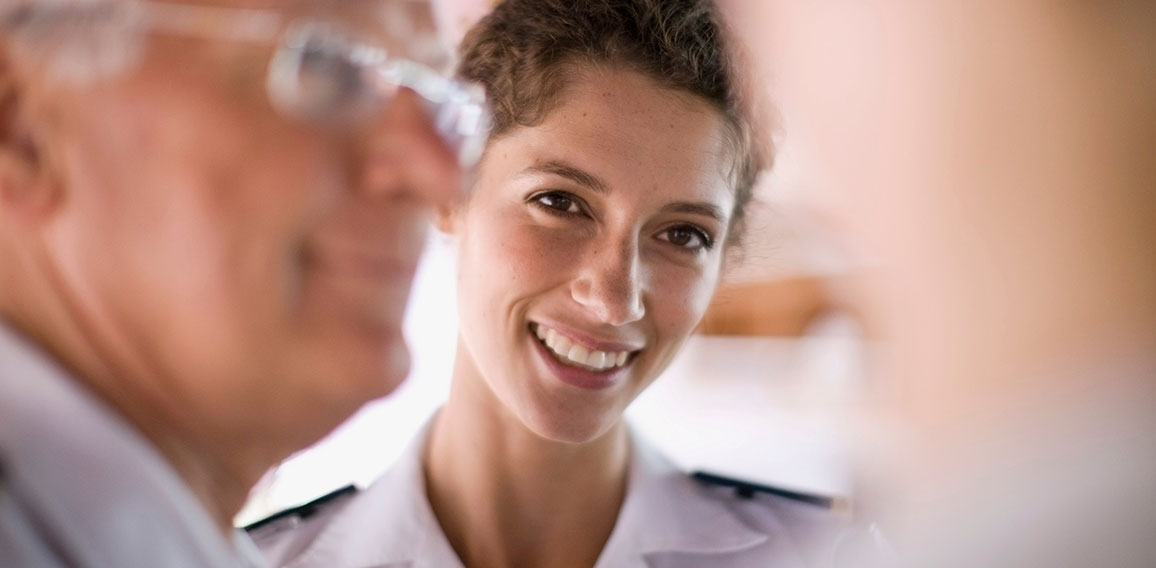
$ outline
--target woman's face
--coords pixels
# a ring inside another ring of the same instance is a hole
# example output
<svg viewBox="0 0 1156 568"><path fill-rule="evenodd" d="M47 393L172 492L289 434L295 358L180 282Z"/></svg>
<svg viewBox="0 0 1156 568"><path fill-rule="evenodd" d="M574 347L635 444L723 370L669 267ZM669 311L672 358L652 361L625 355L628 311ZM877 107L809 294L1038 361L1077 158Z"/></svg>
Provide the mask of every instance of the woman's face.
<svg viewBox="0 0 1156 568"><path fill-rule="evenodd" d="M582 72L564 92L559 105L537 127L516 129L490 144L472 201L447 220L459 238L459 302L461 318L458 377L541 436L557 441L582 442L596 438L616 423L627 405L663 370L702 317L719 279L734 202L730 179L732 156L722 119L706 102L663 88L637 72L602 69Z"/></svg>

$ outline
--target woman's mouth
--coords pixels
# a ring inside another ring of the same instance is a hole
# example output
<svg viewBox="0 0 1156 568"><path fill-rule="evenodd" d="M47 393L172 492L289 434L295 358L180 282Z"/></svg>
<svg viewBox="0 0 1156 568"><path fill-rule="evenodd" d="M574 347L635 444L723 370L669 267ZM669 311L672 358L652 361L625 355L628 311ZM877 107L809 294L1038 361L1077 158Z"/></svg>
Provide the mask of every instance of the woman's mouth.
<svg viewBox="0 0 1156 568"><path fill-rule="evenodd" d="M539 341L556 360L565 365L585 370L597 372L605 372L625 365L631 356L631 351L603 351L589 348L575 342L553 329L539 324L531 324L532 331L537 337Z"/></svg>

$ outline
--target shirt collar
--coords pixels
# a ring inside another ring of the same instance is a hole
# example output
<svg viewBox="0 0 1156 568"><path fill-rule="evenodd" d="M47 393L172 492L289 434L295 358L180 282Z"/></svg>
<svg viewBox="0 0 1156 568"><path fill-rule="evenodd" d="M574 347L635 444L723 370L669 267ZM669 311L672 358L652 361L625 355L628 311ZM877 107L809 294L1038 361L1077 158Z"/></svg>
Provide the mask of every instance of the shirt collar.
<svg viewBox="0 0 1156 568"><path fill-rule="evenodd" d="M351 502L289 566L331 566L335 568L403 567L422 568L458 568L462 566L437 521L428 502L421 459L430 427L428 422L387 473ZM597 568L641 566L647 554L666 552L717 554L746 550L766 542L769 536L744 524L721 502L708 496L698 484L635 436L626 497L614 530L597 563Z"/></svg>
<svg viewBox="0 0 1156 568"><path fill-rule="evenodd" d="M420 568L461 568L461 562L446 538L427 500L422 461L422 455L433 419L431 418L385 474L349 503L303 552L286 566L331 566L335 568L403 567Z"/></svg>
<svg viewBox="0 0 1156 568"><path fill-rule="evenodd" d="M724 554L748 549L766 542L769 536L746 525L720 501L709 497L700 485L677 468L636 434L632 433L633 447L626 498L614 530L598 562L598 568L638 565L647 555L658 553Z"/></svg>
<svg viewBox="0 0 1156 568"><path fill-rule="evenodd" d="M83 559L87 565L116 566L259 566L259 557L245 535L235 535L233 544L224 540L209 516L172 467L136 429L45 354L0 322L0 451L4 456L9 493L38 516L45 533L72 558Z"/></svg>

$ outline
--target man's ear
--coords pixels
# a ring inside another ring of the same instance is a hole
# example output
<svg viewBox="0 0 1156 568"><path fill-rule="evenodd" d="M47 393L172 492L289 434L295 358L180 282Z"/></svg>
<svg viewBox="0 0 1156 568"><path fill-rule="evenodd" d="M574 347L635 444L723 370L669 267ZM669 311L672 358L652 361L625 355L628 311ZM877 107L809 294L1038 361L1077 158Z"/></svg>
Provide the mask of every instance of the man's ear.
<svg viewBox="0 0 1156 568"><path fill-rule="evenodd" d="M50 169L50 160L46 159L46 149L42 144L34 127L36 123L29 114L28 88L14 67L5 46L0 42L0 216L12 221L36 222L44 219L55 209L60 200L60 188Z"/></svg>

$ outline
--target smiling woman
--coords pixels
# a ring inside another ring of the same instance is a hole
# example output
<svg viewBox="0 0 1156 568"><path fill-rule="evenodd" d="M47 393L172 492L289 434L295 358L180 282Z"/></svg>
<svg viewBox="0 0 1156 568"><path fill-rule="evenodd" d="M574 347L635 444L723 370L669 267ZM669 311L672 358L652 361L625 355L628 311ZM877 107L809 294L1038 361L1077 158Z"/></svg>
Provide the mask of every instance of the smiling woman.
<svg viewBox="0 0 1156 568"><path fill-rule="evenodd" d="M463 355L459 362L482 383L525 426L545 439L575 443L597 441L618 423L622 411L668 363L699 320L717 284L724 256L716 243L725 242L736 193L726 174L731 160L719 115L706 103L681 95L634 71L609 67L579 71L557 105L536 127L516 128L490 145L475 194L468 206L445 219L445 227L460 236L460 292ZM623 365L594 371L590 358L628 352ZM545 343L534 336L534 330L547 336Z"/></svg>
<svg viewBox="0 0 1156 568"><path fill-rule="evenodd" d="M800 566L819 562L808 540L839 527L839 520L819 508L764 494L743 500L727 488L703 485L675 469L629 429L622 419L626 407L663 372L702 318L723 272L728 245L733 245L761 158L750 145L749 128L712 4L703 0L629 1L507 0L466 37L461 75L486 85L496 120L472 196L466 205L440 213L439 228L457 237L460 329L450 399L393 469L363 494L331 500L308 518L266 524L254 534L272 563L299 566L429 565L434 566Z"/></svg>

